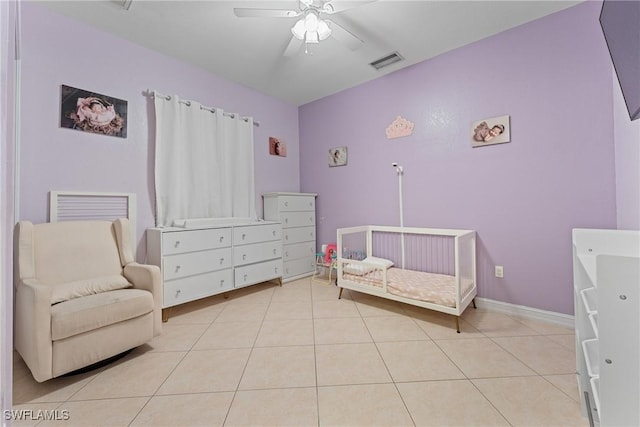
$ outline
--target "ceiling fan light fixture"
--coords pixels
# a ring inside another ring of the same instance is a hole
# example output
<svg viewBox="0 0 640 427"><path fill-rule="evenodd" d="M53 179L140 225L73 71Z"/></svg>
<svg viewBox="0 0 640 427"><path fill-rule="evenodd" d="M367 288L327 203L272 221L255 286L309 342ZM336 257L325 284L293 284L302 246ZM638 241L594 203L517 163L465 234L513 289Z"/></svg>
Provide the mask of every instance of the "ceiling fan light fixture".
<svg viewBox="0 0 640 427"><path fill-rule="evenodd" d="M319 41L324 40L331 35L331 29L325 20L320 19L315 11L311 10L290 29L294 37L307 43L319 43Z"/></svg>
<svg viewBox="0 0 640 427"><path fill-rule="evenodd" d="M305 19L303 18L299 20L298 20L295 25L291 28L291 31L294 36L295 37L300 40L304 40L306 31L305 26Z"/></svg>
<svg viewBox="0 0 640 427"><path fill-rule="evenodd" d="M305 28L307 32L317 32L318 30L319 20L317 15L312 11L305 16L304 23Z"/></svg>
<svg viewBox="0 0 640 427"><path fill-rule="evenodd" d="M307 31L305 35L305 42L308 43L319 43L319 39L318 32L313 32Z"/></svg>
<svg viewBox="0 0 640 427"><path fill-rule="evenodd" d="M320 20L318 26L318 32L319 40L324 40L330 36L331 34L331 30L328 25L324 20Z"/></svg>

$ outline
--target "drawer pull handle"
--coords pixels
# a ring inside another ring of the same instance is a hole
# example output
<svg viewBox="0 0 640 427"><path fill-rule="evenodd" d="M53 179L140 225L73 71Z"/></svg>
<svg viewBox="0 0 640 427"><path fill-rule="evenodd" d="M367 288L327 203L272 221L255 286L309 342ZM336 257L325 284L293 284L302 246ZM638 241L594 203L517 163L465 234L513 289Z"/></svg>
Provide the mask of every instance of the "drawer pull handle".
<svg viewBox="0 0 640 427"><path fill-rule="evenodd" d="M274 248L273 250L273 254L275 255L277 251L278 250Z"/></svg>
<svg viewBox="0 0 640 427"><path fill-rule="evenodd" d="M274 269L276 274L278 273L278 267L274 267L276 268Z"/></svg>
<svg viewBox="0 0 640 427"><path fill-rule="evenodd" d="M272 233L274 237L276 234L276 230L273 230Z"/></svg>
<svg viewBox="0 0 640 427"><path fill-rule="evenodd" d="M243 254L242 257L243 260L246 260L246 254Z"/></svg>
<svg viewBox="0 0 640 427"><path fill-rule="evenodd" d="M174 248L178 248L179 244L180 246L180 242L178 239L176 242L175 240L174 247Z"/></svg>
<svg viewBox="0 0 640 427"><path fill-rule="evenodd" d="M219 241L222 242L223 242L224 238L224 236L220 236L220 237Z"/></svg>
<svg viewBox="0 0 640 427"><path fill-rule="evenodd" d="M179 288L177 291L176 289L176 296L175 294L176 298L180 295L181 291Z"/></svg>
<svg viewBox="0 0 640 427"><path fill-rule="evenodd" d="M287 208L288 206L288 201L285 201L284 204Z"/></svg>
<svg viewBox="0 0 640 427"><path fill-rule="evenodd" d="M285 256L288 257L289 255L288 250L286 253L285 251Z"/></svg>
<svg viewBox="0 0 640 427"><path fill-rule="evenodd" d="M289 238L289 236L287 235L285 235L285 240L288 240Z"/></svg>
<svg viewBox="0 0 640 427"><path fill-rule="evenodd" d="M309 221L312 222L313 222L313 217L309 217Z"/></svg>
<svg viewBox="0 0 640 427"><path fill-rule="evenodd" d="M220 286L221 288L224 284L224 279L221 279L220 282Z"/></svg>
<svg viewBox="0 0 640 427"><path fill-rule="evenodd" d="M242 234L242 239L244 240L246 236L246 234Z"/></svg>
<svg viewBox="0 0 640 427"><path fill-rule="evenodd" d="M244 281L246 281L248 276L247 274L244 274Z"/></svg>
<svg viewBox="0 0 640 427"><path fill-rule="evenodd" d="M288 218L285 218L285 223L288 223Z"/></svg>
<svg viewBox="0 0 640 427"><path fill-rule="evenodd" d="M175 267L175 271L176 273L179 272L179 271L181 267L182 266L178 265Z"/></svg>
<svg viewBox="0 0 640 427"><path fill-rule="evenodd" d="M224 257L220 258L220 264L223 264L224 262Z"/></svg>

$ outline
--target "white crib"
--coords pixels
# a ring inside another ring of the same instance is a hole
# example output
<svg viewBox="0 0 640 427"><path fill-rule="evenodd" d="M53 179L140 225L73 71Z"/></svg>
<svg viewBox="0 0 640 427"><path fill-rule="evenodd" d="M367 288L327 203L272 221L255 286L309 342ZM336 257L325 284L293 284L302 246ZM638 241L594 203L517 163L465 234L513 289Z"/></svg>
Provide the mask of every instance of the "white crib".
<svg viewBox="0 0 640 427"><path fill-rule="evenodd" d="M474 299L477 294L476 269L476 231L468 230L381 226L367 225L337 229L338 263L337 284L340 288L339 299L344 288L449 314L455 315L456 329L459 334L459 317L471 303L475 304ZM354 253L367 255L364 259L354 259L349 256Z"/></svg>

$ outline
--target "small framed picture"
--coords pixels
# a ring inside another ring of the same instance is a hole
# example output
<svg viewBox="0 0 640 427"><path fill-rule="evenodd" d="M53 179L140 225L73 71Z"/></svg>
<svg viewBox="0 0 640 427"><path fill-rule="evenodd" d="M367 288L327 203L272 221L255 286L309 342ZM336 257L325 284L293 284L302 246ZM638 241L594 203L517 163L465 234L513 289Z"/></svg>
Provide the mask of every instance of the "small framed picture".
<svg viewBox="0 0 640 427"><path fill-rule="evenodd" d="M510 142L510 117L506 115L480 120L472 123L471 131L472 147L479 147Z"/></svg>
<svg viewBox="0 0 640 427"><path fill-rule="evenodd" d="M286 144L281 140L277 138L273 137L269 137L269 154L277 156L286 157L287 155Z"/></svg>
<svg viewBox="0 0 640 427"><path fill-rule="evenodd" d="M328 155L328 165L331 167L339 166L343 166L347 164L347 147L336 147L330 149Z"/></svg>

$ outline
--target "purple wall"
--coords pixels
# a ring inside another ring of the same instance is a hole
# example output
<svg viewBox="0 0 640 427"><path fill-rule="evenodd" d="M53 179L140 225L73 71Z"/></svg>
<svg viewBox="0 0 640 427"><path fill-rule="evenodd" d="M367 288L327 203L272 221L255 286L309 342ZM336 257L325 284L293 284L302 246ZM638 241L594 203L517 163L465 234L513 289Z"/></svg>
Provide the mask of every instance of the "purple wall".
<svg viewBox="0 0 640 427"><path fill-rule="evenodd" d="M41 222L48 221L48 192L52 190L132 192L137 194L138 259L144 259L146 247L142 239L145 228L154 226L153 124L153 101L142 93L148 89L195 100L205 105L221 107L228 111L252 116L262 124L255 129L256 205L261 216L262 208L261 193L272 191L299 191L298 108L215 76L205 71L76 22L33 2L22 2L22 113L20 205L19 219ZM59 127L60 93L61 84L97 92L128 101L128 130L126 139L91 134ZM268 136L277 136L287 143L288 156L284 158L268 155Z"/></svg>
<svg viewBox="0 0 640 427"><path fill-rule="evenodd" d="M318 244L334 242L336 228L364 224L399 224L397 177L390 163L396 161L404 166L404 224L408 226L475 229L478 233L479 293L481 297L562 313L573 314L571 229L577 227L616 228L616 214L611 69L611 63L598 21L601 3L587 2L326 98L300 107L301 191L318 192ZM471 149L471 122L500 115L511 116L511 143ZM388 140L384 130L398 114L416 123L411 137ZM327 167L328 148L348 146L348 166L331 168ZM505 278L494 278L494 265L504 265Z"/></svg>
<svg viewBox="0 0 640 427"><path fill-rule="evenodd" d="M616 174L617 229L640 230L640 119L630 120L619 82L614 73L613 76L614 110L613 116L614 120L615 156Z"/></svg>

